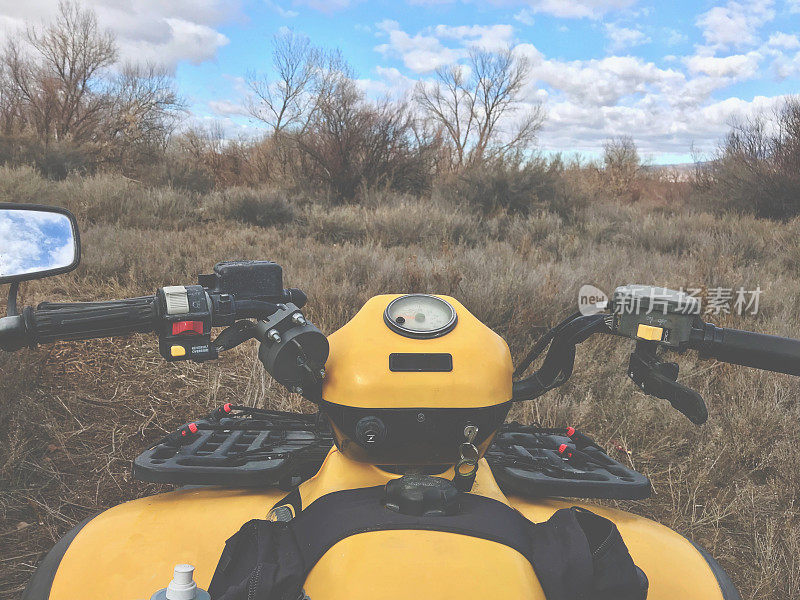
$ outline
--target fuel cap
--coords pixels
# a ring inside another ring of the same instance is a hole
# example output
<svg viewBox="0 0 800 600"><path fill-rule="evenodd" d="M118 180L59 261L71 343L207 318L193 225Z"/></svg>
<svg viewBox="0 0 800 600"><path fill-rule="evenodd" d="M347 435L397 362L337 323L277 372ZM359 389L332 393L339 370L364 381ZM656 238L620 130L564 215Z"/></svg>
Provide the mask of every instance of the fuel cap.
<svg viewBox="0 0 800 600"><path fill-rule="evenodd" d="M437 516L452 515L458 513L460 509L460 492L451 481L444 478L420 474L408 474L396 479L389 481L385 487L384 507L402 514L418 516Z"/></svg>

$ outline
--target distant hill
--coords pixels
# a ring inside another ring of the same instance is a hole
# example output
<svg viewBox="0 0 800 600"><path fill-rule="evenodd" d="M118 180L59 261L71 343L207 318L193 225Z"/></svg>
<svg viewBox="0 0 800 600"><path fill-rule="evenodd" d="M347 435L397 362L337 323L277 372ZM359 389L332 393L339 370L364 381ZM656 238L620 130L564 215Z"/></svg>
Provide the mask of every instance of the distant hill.
<svg viewBox="0 0 800 600"><path fill-rule="evenodd" d="M712 164L711 161L693 162L658 165L643 165L643 169L647 172L663 176L678 181L686 181L690 179L697 169L703 170L708 168Z"/></svg>

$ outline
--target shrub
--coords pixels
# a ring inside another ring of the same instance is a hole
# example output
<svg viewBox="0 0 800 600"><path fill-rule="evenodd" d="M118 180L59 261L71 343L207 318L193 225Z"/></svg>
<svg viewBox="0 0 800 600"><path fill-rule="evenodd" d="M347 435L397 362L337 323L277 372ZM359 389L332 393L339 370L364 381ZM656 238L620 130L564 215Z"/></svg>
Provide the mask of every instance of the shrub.
<svg viewBox="0 0 800 600"><path fill-rule="evenodd" d="M721 156L711 167L711 175L708 190L719 208L753 214L759 217L784 220L800 215L800 98L793 98L786 101L771 119L763 115L735 124L720 148Z"/></svg>
<svg viewBox="0 0 800 600"><path fill-rule="evenodd" d="M24 134L0 136L0 163L10 166L32 165L43 175L49 179L62 180L74 173L83 174L95 172L99 164L99 154L97 145L89 143L76 143L70 140L64 141L51 141L47 143L32 135Z"/></svg>
<svg viewBox="0 0 800 600"><path fill-rule="evenodd" d="M212 193L210 202L214 207L211 212L215 212L224 218L262 227L269 227L288 223L294 221L296 214L295 206L281 193L270 190L255 190L247 188L230 188L220 192Z"/></svg>
<svg viewBox="0 0 800 600"><path fill-rule="evenodd" d="M180 229L199 220L197 197L183 190L167 187L148 187L118 174L102 173L89 177L70 177L64 182L57 185L58 195L63 197L62 203L72 210L80 220L95 224L105 223L134 228L173 229Z"/></svg>
<svg viewBox="0 0 800 600"><path fill-rule="evenodd" d="M53 185L42 177L32 166L22 166L14 168L9 166L0 166L0 201L4 202L27 203L38 203L45 204L58 202L53 193Z"/></svg>
<svg viewBox="0 0 800 600"><path fill-rule="evenodd" d="M343 202L354 200L364 189L382 187L404 192L421 193L429 187L436 143L419 142L415 136L415 125L412 113L405 105L387 102L375 103L367 101L354 80L344 74L338 74L328 92L318 100L317 108L306 132L296 136L300 157L297 179L329 191L336 201Z"/></svg>
<svg viewBox="0 0 800 600"><path fill-rule="evenodd" d="M145 182L155 185L165 185L192 192L201 193L206 193L212 190L215 185L214 177L205 166L192 161L175 150L172 150L166 153L160 165L152 167L149 172L143 173Z"/></svg>
<svg viewBox="0 0 800 600"><path fill-rule="evenodd" d="M602 181L605 187L615 198L635 202L641 197L640 181L641 169L641 163L636 144L632 137L627 136L608 139L604 145Z"/></svg>
<svg viewBox="0 0 800 600"><path fill-rule="evenodd" d="M512 213L526 214L535 209L549 206L559 199L559 183L561 164L558 160L548 161L540 157L536 157L525 162L499 160L470 167L462 172L445 178L439 185L440 193L456 202L469 204L485 214L489 214L502 210Z"/></svg>

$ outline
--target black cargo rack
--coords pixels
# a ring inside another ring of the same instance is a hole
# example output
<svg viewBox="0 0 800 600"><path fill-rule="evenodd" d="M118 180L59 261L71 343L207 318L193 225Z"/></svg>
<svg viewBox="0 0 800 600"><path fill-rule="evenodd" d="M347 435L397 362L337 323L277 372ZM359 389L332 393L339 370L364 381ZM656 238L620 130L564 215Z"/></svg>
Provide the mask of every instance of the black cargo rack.
<svg viewBox="0 0 800 600"><path fill-rule="evenodd" d="M329 429L317 416L232 406L230 416L218 419L204 419L184 426L136 458L133 465L133 476L140 480L181 485L217 485L231 487L277 487L288 490L317 473L333 442ZM589 438L571 428L548 429L507 422L501 429L486 454L486 459L500 487L505 493L533 497L555 497L641 499L650 496L650 483L647 477L615 461Z"/></svg>
<svg viewBox="0 0 800 600"><path fill-rule="evenodd" d="M572 428L548 429L522 425L518 423L505 423L485 456L501 489L507 494L516 494L528 497L568 497L610 499L644 499L651 495L651 486L648 478L613 459L591 439Z"/></svg>
<svg viewBox="0 0 800 600"><path fill-rule="evenodd" d="M332 437L325 426L321 425L315 415L292 414L275 411L260 410L256 413L249 411L250 416L237 416L213 420L200 420L186 425L137 457L133 464L133 476L143 481L184 485L216 485L232 487L277 487L289 489L315 474L333 443Z"/></svg>

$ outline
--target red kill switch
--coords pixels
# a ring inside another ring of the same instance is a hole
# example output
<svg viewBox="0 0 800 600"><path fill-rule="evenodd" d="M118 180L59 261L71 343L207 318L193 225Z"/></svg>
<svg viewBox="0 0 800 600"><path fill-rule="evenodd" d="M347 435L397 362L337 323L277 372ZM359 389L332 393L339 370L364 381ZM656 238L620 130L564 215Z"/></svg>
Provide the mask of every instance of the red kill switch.
<svg viewBox="0 0 800 600"><path fill-rule="evenodd" d="M189 334L196 334L203 335L203 321L180 321L172 323L172 335Z"/></svg>

